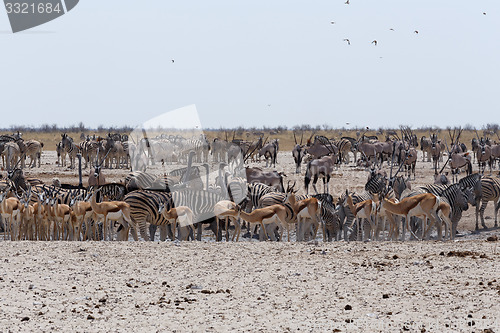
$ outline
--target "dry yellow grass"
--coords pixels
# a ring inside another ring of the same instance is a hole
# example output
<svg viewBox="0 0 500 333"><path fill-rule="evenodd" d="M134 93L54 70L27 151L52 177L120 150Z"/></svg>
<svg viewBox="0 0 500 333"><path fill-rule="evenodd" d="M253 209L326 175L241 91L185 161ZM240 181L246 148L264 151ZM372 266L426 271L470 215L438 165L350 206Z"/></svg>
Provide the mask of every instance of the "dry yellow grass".
<svg viewBox="0 0 500 333"><path fill-rule="evenodd" d="M210 141L217 137L223 139L227 136L229 140L236 139L250 140L251 141L259 138L258 133L264 133L264 139L280 139L280 150L292 150L295 144L292 130L278 132L271 130L259 130L255 132L244 130L242 131L204 131ZM23 134L24 140L35 139L44 143L44 150L54 151L57 144L61 139L61 132L56 131L54 132L27 132ZM303 142L305 144L307 140L312 134L317 135L322 135L332 139L338 139L343 136L347 136L356 138L356 130L343 131L341 130L322 130L318 131L305 131ZM472 138L476 137L475 131L467 131L463 130L460 141L465 143L469 149ZM183 132L177 131L173 132L169 131L168 134L181 135L185 137L189 137L196 133L200 133L200 131L187 131ZM451 141L447 130L443 129L437 133L440 139L446 139L447 143ZM67 132L68 135L73 138L76 143L81 142L80 138L81 132ZM381 134L374 130L366 132L366 135L377 135L381 141L385 139L385 134ZM414 131L420 140L421 136L429 137L429 132L421 131ZM95 132L91 131L84 134L106 136L109 132ZM148 131L148 135L153 136L162 133L158 131ZM296 132L297 140L300 142L301 132ZM500 141L495 134L491 139ZM11 132L2 131L0 134L11 134ZM478 131L479 136L483 135L483 131ZM397 135L401 135L399 130Z"/></svg>

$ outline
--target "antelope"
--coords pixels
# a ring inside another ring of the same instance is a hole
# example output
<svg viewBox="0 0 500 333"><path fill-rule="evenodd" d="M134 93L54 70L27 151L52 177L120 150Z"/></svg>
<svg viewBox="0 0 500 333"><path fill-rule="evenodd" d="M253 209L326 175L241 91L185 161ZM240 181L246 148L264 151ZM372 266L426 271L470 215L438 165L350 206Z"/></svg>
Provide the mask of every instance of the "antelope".
<svg viewBox="0 0 500 333"><path fill-rule="evenodd" d="M414 147L410 148L406 152L406 157L403 163L407 172L407 175L409 178L412 172L414 176L414 181L416 177L415 172L417 157L417 151Z"/></svg>
<svg viewBox="0 0 500 333"><path fill-rule="evenodd" d="M376 221L375 240L379 240L379 231L381 230L384 232L386 229L386 221L389 220L389 231L387 239L393 240L397 240L398 230L397 216L396 216L382 207L379 200L376 200L376 206L377 210L376 215ZM400 202L396 198L392 198L388 200L394 203ZM378 220L381 224L379 225Z"/></svg>
<svg viewBox="0 0 500 333"><path fill-rule="evenodd" d="M162 202L159 206L158 212L163 215L163 216L169 223L173 225L173 234L175 239L175 234L177 221L179 221L179 228L184 228L189 227L190 231L185 233L185 238L180 240L186 241L192 231L193 235L195 230L193 225L194 217L194 213L189 207L185 206L179 206L171 209L167 211L165 208L165 204Z"/></svg>
<svg viewBox="0 0 500 333"><path fill-rule="evenodd" d="M50 240L49 231L49 224L46 211L44 205L44 193L45 192L41 191L36 194L36 201L33 206L34 210L34 216L35 232L38 239L46 241Z"/></svg>
<svg viewBox="0 0 500 333"><path fill-rule="evenodd" d="M431 219L431 223L436 223L433 221L439 220L437 213L439 209L440 202L440 198L430 193L424 193L402 199L399 203L390 202L387 198L383 197L380 204L383 209L395 215L405 216L405 222L403 226L402 239L404 242L407 227L416 239L418 239L409 226L409 221L412 216L425 216L424 222L427 218ZM425 221L423 227L424 231L423 234L425 234Z"/></svg>
<svg viewBox="0 0 500 333"><path fill-rule="evenodd" d="M219 221L221 218L225 218L226 237L226 241L228 241L229 235L228 229L229 227L229 220L231 220L235 226L235 232L232 237L231 241L234 241L235 235L238 242L241 230L241 225L238 220L231 215L227 215L226 212L231 209L234 210L236 209L236 205L234 202L227 200L222 200L215 204L214 209L214 214L217 220L217 233L218 235Z"/></svg>
<svg viewBox="0 0 500 333"><path fill-rule="evenodd" d="M450 240L454 240L454 234L452 231L452 223L450 218L451 208L449 204L445 202L440 200L438 207L438 215L443 222L444 220L445 228L445 237L444 239L448 238L448 233ZM434 222L431 218L431 222L426 229L425 235L424 232L422 238L428 239L431 230ZM438 227L438 239L441 240L442 238L441 231L441 227Z"/></svg>
<svg viewBox="0 0 500 333"><path fill-rule="evenodd" d="M468 175L472 174L472 168L471 157L469 153L451 153L450 162L450 167L452 171L452 176L453 182L459 181L458 180L458 173L460 168L466 167L467 176Z"/></svg>
<svg viewBox="0 0 500 333"><path fill-rule="evenodd" d="M376 217L376 208L375 201L370 199L360 202L355 205L353 203L352 196L346 190L347 199L346 199L350 209L355 218L352 222L350 227L352 228L356 220L358 233L359 235L360 227L363 225L360 223L362 219L367 219L370 223L371 226L370 237L373 241L373 236L376 230L374 217Z"/></svg>
<svg viewBox="0 0 500 333"><path fill-rule="evenodd" d="M315 227L314 232L314 239L318 231L321 218L321 203L317 198L312 197L297 202L297 230L298 228L297 235L300 234L303 238L304 228L304 224L306 219L310 219ZM325 225L322 223L322 228L323 238L325 242L326 236ZM299 240L299 237L296 238Z"/></svg>
<svg viewBox="0 0 500 333"><path fill-rule="evenodd" d="M11 240L15 240L17 238L17 234L19 230L21 204L17 198L13 197L5 198L10 191L10 186L5 192L0 194L0 209L1 213L4 223L4 239L6 239L6 233L10 226Z"/></svg>
<svg viewBox="0 0 500 333"><path fill-rule="evenodd" d="M85 224L86 228L85 235L83 235L83 240L87 240L89 238L89 234L91 234L93 239L96 236L95 223L91 226L90 222L93 214L93 211L90 202L87 201L89 196L82 201L80 196L71 199L70 204L71 209L74 214L76 219L75 223L78 229L78 230L82 230L82 225Z"/></svg>
<svg viewBox="0 0 500 333"><path fill-rule="evenodd" d="M58 239L67 240L70 236L69 229L69 225L71 217L71 209L68 205L59 203L59 198L54 195L50 201L50 203L53 213L52 218L53 216L54 225L57 230Z"/></svg>
<svg viewBox="0 0 500 333"><path fill-rule="evenodd" d="M103 218L103 239L106 240L107 236L108 221L117 221L123 225L124 229L123 235L118 235L118 240L126 240L122 239L128 235L129 227L132 226L132 221L130 217L130 205L123 201L110 201L99 203L96 202L96 194L101 190L97 189L92 194L90 203L93 211L97 218ZM110 240L112 236L110 229ZM134 237L135 239L135 232Z"/></svg>
<svg viewBox="0 0 500 333"><path fill-rule="evenodd" d="M317 181L320 176L323 178L324 188L324 192L329 193L328 186L331 176L334 170L334 166L336 163L338 158L337 155L328 155L322 157L318 159L313 160L308 163L305 176L305 184L306 194L308 194L308 187L311 180L313 177L313 182L312 186L316 193L318 193L316 186Z"/></svg>
<svg viewBox="0 0 500 333"><path fill-rule="evenodd" d="M21 205L20 213L21 227L23 236L22 237L24 239L31 240L35 240L36 235L35 216L34 207L29 204L31 196L31 193L24 193L20 201ZM21 236L21 231L19 235Z"/></svg>
<svg viewBox="0 0 500 333"><path fill-rule="evenodd" d="M249 223L259 223L264 233L266 241L268 238L267 233L265 227L265 225L272 223L276 223L282 229L285 224L286 226L286 209L283 205L278 204L270 206L253 210L251 213L247 213L241 210L241 206L237 205L235 209L227 210L225 214L231 216L235 217L238 219L240 218Z"/></svg>

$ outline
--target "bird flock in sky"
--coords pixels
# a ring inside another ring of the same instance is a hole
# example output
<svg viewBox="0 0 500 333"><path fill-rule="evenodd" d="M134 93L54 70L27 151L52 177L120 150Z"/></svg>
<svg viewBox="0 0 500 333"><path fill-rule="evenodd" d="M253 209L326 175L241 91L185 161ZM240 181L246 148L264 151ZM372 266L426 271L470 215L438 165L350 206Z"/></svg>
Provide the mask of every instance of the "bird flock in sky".
<svg viewBox="0 0 500 333"><path fill-rule="evenodd" d="M348 43L347 44L347 45L351 45L350 39L346 38L342 40ZM373 40L371 43L375 45L373 46L377 46L378 43L377 40ZM350 4L350 0L346 0L345 3L345 5L349 5ZM418 30L414 30L414 33L418 35L419 33L419 31ZM392 28L388 29L391 31L396 31ZM335 24L335 21L331 21L331 24ZM484 15L486 15L486 12L481 13Z"/></svg>

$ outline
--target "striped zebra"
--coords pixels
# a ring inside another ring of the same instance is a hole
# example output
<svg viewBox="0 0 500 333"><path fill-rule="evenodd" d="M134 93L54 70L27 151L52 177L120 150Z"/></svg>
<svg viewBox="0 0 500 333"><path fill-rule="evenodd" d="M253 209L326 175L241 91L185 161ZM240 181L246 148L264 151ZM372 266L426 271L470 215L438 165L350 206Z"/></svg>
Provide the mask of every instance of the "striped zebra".
<svg viewBox="0 0 500 333"><path fill-rule="evenodd" d="M65 167L66 165L66 152L64 148L62 146L62 142L60 141L56 146L57 157L58 159L57 164L60 166Z"/></svg>
<svg viewBox="0 0 500 333"><path fill-rule="evenodd" d="M286 221L297 221L297 215L294 211L291 205L285 202L287 194L279 192L272 192L264 195L260 198L257 208L261 208L270 206L278 204L283 205L286 209ZM273 223L266 226L266 232L274 242L276 238L273 231L277 228L280 229L280 241L282 235L283 229ZM296 195L296 201L304 200L312 196L306 195ZM297 233L302 234L300 230L302 226L298 226L299 231ZM301 236L296 240L301 241ZM261 233L260 236L264 236Z"/></svg>
<svg viewBox="0 0 500 333"><path fill-rule="evenodd" d="M25 142L26 147L25 154L25 158L30 157L30 163L29 167L31 168L36 167L36 162L38 159L38 167L40 167L41 163L41 159L42 149L44 145L44 144L38 141L34 140L29 140Z"/></svg>
<svg viewBox="0 0 500 333"><path fill-rule="evenodd" d="M219 193L202 190L195 190L187 189L172 192L172 199L176 207L177 206L187 206L194 212L194 221L197 226L197 240L201 240L202 228L202 223L210 223L210 228L216 236L216 240L220 241L222 238L221 228L217 228L217 224L214 213L214 207L218 202L227 199ZM216 233L218 229L219 234Z"/></svg>
<svg viewBox="0 0 500 333"><path fill-rule="evenodd" d="M266 194L276 192L276 188L272 186L270 186L260 183L248 183L247 186L247 195L248 203L251 205L247 206L248 209L257 208L259 207L259 203L261 198Z"/></svg>
<svg viewBox="0 0 500 333"><path fill-rule="evenodd" d="M135 224L138 225L141 237L146 240L150 240L146 233L146 222L153 226L150 230L154 233L156 230L155 226L166 226L169 222L159 213L160 203L165 203L165 209L168 210L177 206L186 206L190 208L195 215L194 222L197 226L197 240L201 240L202 227L202 223L208 220L210 223L211 229L216 235L217 229L213 209L216 203L225 199L217 194L206 191L186 190L176 191L169 193L153 191L142 190L135 191L126 195L124 201L128 203L131 207L131 217ZM222 235L221 231L215 238L221 241ZM163 241L165 235L161 235Z"/></svg>
<svg viewBox="0 0 500 333"><path fill-rule="evenodd" d="M480 194L481 192L480 198L476 197L476 232L478 229L478 212L481 218L481 223L484 229L488 228L487 227L484 221L484 212L486 208L489 201L494 201L494 220L495 218L494 228L498 227L497 217L500 206L500 179L489 176L483 176L480 181L481 187ZM480 199L482 201L480 208L478 204Z"/></svg>
<svg viewBox="0 0 500 333"><path fill-rule="evenodd" d="M151 188L156 178L154 175L145 172L139 171L135 171L128 174L125 179L125 185L127 192L131 192L137 190L143 190Z"/></svg>
<svg viewBox="0 0 500 333"><path fill-rule="evenodd" d="M373 171L370 175L369 179L365 185L365 190L373 195L374 194L378 194L384 191L385 191L387 184L387 179L383 174L377 173L373 170L371 171Z"/></svg>
<svg viewBox="0 0 500 333"><path fill-rule="evenodd" d="M339 151L339 161L344 163L347 164L349 163L349 153L352 149L352 146L351 141L345 138L341 138L340 140L334 142L334 145L338 147Z"/></svg>
<svg viewBox="0 0 500 333"><path fill-rule="evenodd" d="M27 191L30 186L34 186L44 184L42 183L44 182L39 179L31 177L26 177L21 169L16 168L16 169L9 171L7 177L12 183L18 194L22 194L22 190Z"/></svg>
<svg viewBox="0 0 500 333"><path fill-rule="evenodd" d="M131 227L134 234L136 233L138 228L141 236L145 241L154 240L154 232L151 235L151 239L146 232L148 223L153 226L163 226L160 230L160 238L163 242L167 236L167 230L164 226L168 225L168 220L163 217L163 215L159 213L160 204L164 204L166 209L170 209L175 206L173 205L171 193L145 190L138 190L127 194L124 198L124 201L130 205L130 214L133 224ZM155 227L153 231L156 231Z"/></svg>
<svg viewBox="0 0 500 333"><path fill-rule="evenodd" d="M454 240L458 223L462 216L462 212L467 210L469 202L472 202L474 196L471 188L464 188L459 184L446 185L433 184L429 184L415 188L423 192L431 193L440 197L443 201L450 205L451 209L451 214L450 218L452 222L452 228L450 238ZM438 233L438 239L441 240L441 226L437 225Z"/></svg>
<svg viewBox="0 0 500 333"><path fill-rule="evenodd" d="M76 156L80 151L80 150L79 146L74 143L72 138L70 137L65 133L61 134L62 140L61 139L62 147L66 152L69 157L70 161L70 169L74 169L75 167L75 160Z"/></svg>
<svg viewBox="0 0 500 333"><path fill-rule="evenodd" d="M200 135L200 139L193 138L186 141L184 146L184 150L189 151L194 151L196 154L196 162L201 163L205 162L206 164L208 161L208 156L210 148L210 147L209 143L204 135Z"/></svg>
<svg viewBox="0 0 500 333"><path fill-rule="evenodd" d="M343 231L344 240L355 240L360 239L361 236L360 232L364 232L364 236L361 239L366 239L370 238L370 234L371 228L369 221L365 220L361 227L359 231L355 223L353 229L349 228L354 218L354 216L351 211L347 202L347 196L344 192L339 199L337 208L338 214ZM359 193L348 193L352 196L353 204L355 205L360 202L367 200L373 200L374 198L372 194L367 191L364 191ZM395 191L391 188L385 196L385 198L390 199L396 198ZM352 230L349 236L348 234L348 230Z"/></svg>
<svg viewBox="0 0 500 333"><path fill-rule="evenodd" d="M321 203L321 220L324 225L324 229L325 233L323 236L323 240L326 241L331 242L333 237L337 241L339 241L341 237L341 233L342 227L338 214L337 208L333 202L333 197L329 194L323 193L325 194L317 194L312 196L319 200Z"/></svg>

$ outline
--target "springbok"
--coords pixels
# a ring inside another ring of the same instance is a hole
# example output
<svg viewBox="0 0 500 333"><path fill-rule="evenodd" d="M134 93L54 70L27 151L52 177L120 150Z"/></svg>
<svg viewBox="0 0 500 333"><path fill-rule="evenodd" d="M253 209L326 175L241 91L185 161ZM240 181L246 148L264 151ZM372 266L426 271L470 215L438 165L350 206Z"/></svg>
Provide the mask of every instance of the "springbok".
<svg viewBox="0 0 500 333"><path fill-rule="evenodd" d="M428 218L432 220L431 224L436 222L435 221L439 220L438 213L440 202L440 198L430 193L424 193L402 199L399 203L392 202L383 196L380 204L383 209L395 215L405 216L405 222L403 226L402 239L404 242L407 227L416 239L418 239L409 226L409 221L412 216L424 216L424 221ZM425 227L426 223L424 222L423 227L423 234L425 234Z"/></svg>
<svg viewBox="0 0 500 333"><path fill-rule="evenodd" d="M191 229L187 232L182 232L185 236L180 240L186 241L191 233L192 232L194 234L195 229L193 225L194 221L194 213L189 207L185 206L180 206L166 210L164 202L160 203L158 212L172 225L172 230L175 240L176 225L178 221L180 230L187 228Z"/></svg>
<svg viewBox="0 0 500 333"><path fill-rule="evenodd" d="M312 197L297 202L297 241L304 238L304 234L305 230L306 220L311 220L314 227L314 231L313 235L315 239L321 222L321 202L316 198ZM326 237L325 224L322 222L322 228L323 238L325 241Z"/></svg>
<svg viewBox="0 0 500 333"><path fill-rule="evenodd" d="M352 222L350 228L352 228L356 220L357 225L358 235L363 224L360 222L364 219L367 219L369 222L371 227L370 234L370 238L373 240L376 228L375 224L376 212L376 208L375 201L370 199L360 202L354 205L351 194L347 190L346 193L347 197L346 199L349 207L351 211L355 218Z"/></svg>
<svg viewBox="0 0 500 333"><path fill-rule="evenodd" d="M97 239L96 234L96 222L92 225L90 224L93 214L93 210L89 201L88 203L89 195L84 199L79 195L78 197L72 198L70 202L70 206L72 210L75 215L76 222L75 223L78 229L78 230L82 230L82 227L85 223L85 234L82 235L84 241L88 239L91 234L91 239Z"/></svg>
<svg viewBox="0 0 500 333"><path fill-rule="evenodd" d="M4 193L0 193L0 213L4 222L4 239L6 239L6 235L8 230L10 229L11 236L11 240L16 240L19 227L20 219L20 214L21 206L20 202L17 198L13 197L6 197L11 190L9 186Z"/></svg>
<svg viewBox="0 0 500 333"><path fill-rule="evenodd" d="M90 203L93 211L97 218L103 218L103 239L106 240L107 236L108 221L115 221L120 223L123 227L123 231L122 235L118 235L118 240L126 240L126 235L128 235L129 228L132 227L135 231L135 226L132 221L130 217L130 206L128 203L121 201L109 201L98 203L96 201L96 195L101 190L97 189L92 194ZM136 232L133 233L135 241L136 236ZM110 240L112 236L110 231Z"/></svg>
<svg viewBox="0 0 500 333"><path fill-rule="evenodd" d="M235 209L227 210L225 214L233 217L240 218L249 223L258 223L260 224L265 236L266 241L268 237L265 227L268 224L275 223L279 226L281 230L281 235L283 232L283 227L287 224L286 219L286 209L283 205L278 204L270 206L253 210L251 213L244 212L238 204Z"/></svg>
<svg viewBox="0 0 500 333"><path fill-rule="evenodd" d="M241 230L241 225L238 220L231 215L225 214L229 210L235 210L237 205L233 202L228 200L222 200L215 204L214 209L214 214L217 220L217 233L218 235L219 221L223 217L225 221L226 237L226 242L229 238L229 220L231 220L235 226L235 232L232 237L231 241L234 241L235 237L238 242Z"/></svg>

